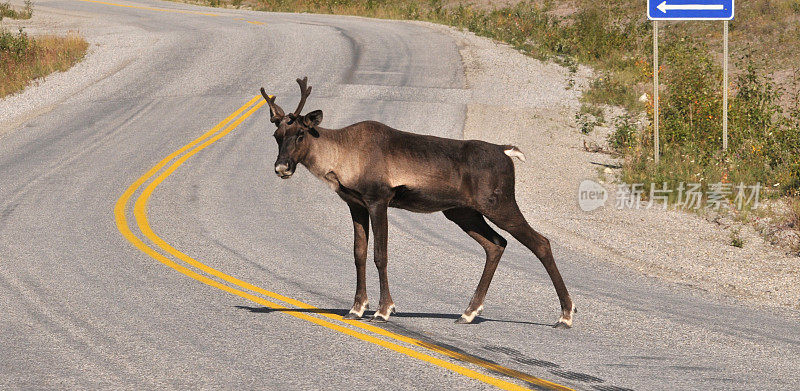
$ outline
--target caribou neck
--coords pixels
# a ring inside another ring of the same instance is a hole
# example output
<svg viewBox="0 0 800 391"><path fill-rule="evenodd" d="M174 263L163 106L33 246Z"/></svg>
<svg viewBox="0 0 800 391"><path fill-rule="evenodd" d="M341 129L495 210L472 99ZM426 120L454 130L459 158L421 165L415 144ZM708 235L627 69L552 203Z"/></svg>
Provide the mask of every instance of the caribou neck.
<svg viewBox="0 0 800 391"><path fill-rule="evenodd" d="M301 162L310 172L320 179L324 179L325 175L336 170L339 165L342 141L343 141L339 130L324 129L317 127L316 129L319 133L319 137L313 139L309 151Z"/></svg>

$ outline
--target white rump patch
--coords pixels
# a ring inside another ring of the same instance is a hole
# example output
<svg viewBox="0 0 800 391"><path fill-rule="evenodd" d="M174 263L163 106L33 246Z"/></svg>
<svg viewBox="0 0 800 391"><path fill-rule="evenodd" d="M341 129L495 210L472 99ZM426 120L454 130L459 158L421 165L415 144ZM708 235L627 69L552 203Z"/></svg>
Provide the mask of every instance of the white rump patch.
<svg viewBox="0 0 800 391"><path fill-rule="evenodd" d="M521 161L525 162L526 160L524 155L518 148L514 147L512 147L512 148L504 150L504 152L507 156L512 157L516 157L520 159Z"/></svg>

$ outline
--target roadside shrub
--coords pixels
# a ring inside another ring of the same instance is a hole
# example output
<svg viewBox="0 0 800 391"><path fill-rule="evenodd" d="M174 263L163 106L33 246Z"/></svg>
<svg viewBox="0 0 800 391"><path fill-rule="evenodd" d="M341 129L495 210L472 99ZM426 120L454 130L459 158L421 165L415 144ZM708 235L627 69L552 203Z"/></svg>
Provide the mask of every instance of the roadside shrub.
<svg viewBox="0 0 800 391"><path fill-rule="evenodd" d="M720 147L722 139L721 128L722 98L722 73L720 67L713 62L705 45L689 41L684 38L671 37L664 49L664 62L669 65L664 67L663 78L666 89L660 107L661 115L661 142L679 145L690 143L704 151L712 151Z"/></svg>
<svg viewBox="0 0 800 391"><path fill-rule="evenodd" d="M633 148L636 144L637 128L635 122L630 114L626 113L615 118L614 123L614 131L609 134L608 141L610 147L620 152L625 152L625 150Z"/></svg>
<svg viewBox="0 0 800 391"><path fill-rule="evenodd" d="M0 21L5 17L13 19L31 19L33 12L33 5L31 0L26 0L23 10L19 11L12 8L9 2L4 3L0 3Z"/></svg>
<svg viewBox="0 0 800 391"><path fill-rule="evenodd" d="M46 36L34 38L30 37L21 30L16 34L0 28L0 98L24 89L33 80L56 71L63 71L82 59L88 47L88 43L82 38L72 33L66 37Z"/></svg>
<svg viewBox="0 0 800 391"><path fill-rule="evenodd" d="M739 229L735 229L730 232L730 235L731 245L738 248L743 248L745 243L744 239L741 236L740 231Z"/></svg>
<svg viewBox="0 0 800 391"><path fill-rule="evenodd" d="M597 126L602 126L605 122L604 114L602 108L598 106L584 104L575 116L576 122L582 134L589 134Z"/></svg>
<svg viewBox="0 0 800 391"><path fill-rule="evenodd" d="M10 56L17 60L21 58L26 53L33 42L33 40L28 38L27 34L20 28L17 34L16 34L4 29L0 29L0 61L2 61L3 57Z"/></svg>

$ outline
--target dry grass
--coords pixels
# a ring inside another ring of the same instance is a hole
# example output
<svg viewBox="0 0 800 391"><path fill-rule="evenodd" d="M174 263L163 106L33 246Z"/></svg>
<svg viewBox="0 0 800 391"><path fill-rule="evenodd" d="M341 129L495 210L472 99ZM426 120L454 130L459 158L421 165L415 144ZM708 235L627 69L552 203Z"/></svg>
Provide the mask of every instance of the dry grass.
<svg viewBox="0 0 800 391"><path fill-rule="evenodd" d="M16 34L0 29L0 98L21 91L34 80L56 71L65 71L84 57L89 44L80 36L72 33L66 36L40 36L32 38L21 32Z"/></svg>
<svg viewBox="0 0 800 391"><path fill-rule="evenodd" d="M32 4L31 0L26 0L24 8L21 10L17 10L11 7L11 6L8 2L4 3L0 3L0 22L3 18L18 19L30 19L33 13Z"/></svg>

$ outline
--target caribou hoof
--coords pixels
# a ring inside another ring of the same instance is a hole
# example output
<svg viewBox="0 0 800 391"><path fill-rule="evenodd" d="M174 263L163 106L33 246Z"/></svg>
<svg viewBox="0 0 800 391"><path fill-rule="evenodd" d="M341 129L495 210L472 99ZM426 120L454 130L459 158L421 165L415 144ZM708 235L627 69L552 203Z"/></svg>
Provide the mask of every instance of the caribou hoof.
<svg viewBox="0 0 800 391"><path fill-rule="evenodd" d="M569 329L573 326L571 326L571 321L568 323L564 321L559 320L553 327L553 328L560 329Z"/></svg>
<svg viewBox="0 0 800 391"><path fill-rule="evenodd" d="M362 315L351 311L343 317L343 319L348 320L356 320L361 319Z"/></svg>
<svg viewBox="0 0 800 391"><path fill-rule="evenodd" d="M472 320L467 318L463 315L462 316L458 318L455 322L457 324L468 324L472 323Z"/></svg>
<svg viewBox="0 0 800 391"><path fill-rule="evenodd" d="M369 307L369 303L366 302L360 305L354 304L353 308L349 312L349 313L344 316L343 319L350 320L354 320L361 319L364 313Z"/></svg>
<svg viewBox="0 0 800 391"><path fill-rule="evenodd" d="M481 305L475 310L470 312L469 310L463 314L462 314L460 318L455 321L455 323L460 324L471 324L476 317L482 313L484 307L485 306Z"/></svg>
<svg viewBox="0 0 800 391"><path fill-rule="evenodd" d="M388 322L389 317L387 314L386 316L376 313L370 320L371 322L378 323L384 323Z"/></svg>
<svg viewBox="0 0 800 391"><path fill-rule="evenodd" d="M384 323L388 321L391 314L396 313L395 307L396 306L392 305L385 311L381 311L380 309L376 311L371 320L373 322L380 323Z"/></svg>
<svg viewBox="0 0 800 391"><path fill-rule="evenodd" d="M573 315L577 312L576 308L573 303L571 310L567 311L567 310L562 311L562 314L557 323L552 327L560 329L568 329L572 327L573 321Z"/></svg>

